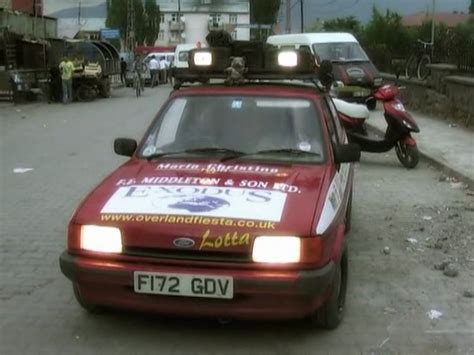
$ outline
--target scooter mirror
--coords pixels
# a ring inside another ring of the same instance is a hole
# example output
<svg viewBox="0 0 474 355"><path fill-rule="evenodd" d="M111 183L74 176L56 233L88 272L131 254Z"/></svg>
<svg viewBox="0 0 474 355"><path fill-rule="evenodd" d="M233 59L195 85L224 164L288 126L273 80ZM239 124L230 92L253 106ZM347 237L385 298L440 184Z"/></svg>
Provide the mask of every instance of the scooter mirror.
<svg viewBox="0 0 474 355"><path fill-rule="evenodd" d="M334 147L334 156L336 164L343 163L355 162L360 160L361 153L360 146L355 143L345 144L339 145Z"/></svg>

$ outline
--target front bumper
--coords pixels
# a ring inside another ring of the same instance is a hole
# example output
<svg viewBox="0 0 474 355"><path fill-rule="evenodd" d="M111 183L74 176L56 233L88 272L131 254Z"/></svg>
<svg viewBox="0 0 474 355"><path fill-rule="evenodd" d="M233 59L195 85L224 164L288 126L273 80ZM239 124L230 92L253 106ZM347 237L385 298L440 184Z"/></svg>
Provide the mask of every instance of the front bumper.
<svg viewBox="0 0 474 355"><path fill-rule="evenodd" d="M355 86L345 86L336 90L337 97L343 100L350 102L359 103L364 104L369 99L373 97L373 89L371 88Z"/></svg>
<svg viewBox="0 0 474 355"><path fill-rule="evenodd" d="M335 264L331 262L317 270L269 270L227 269L204 266L200 267L192 267L149 263L150 262L128 262L100 259L83 256L75 256L65 252L60 257L60 267L64 275L77 285L82 298L88 303L118 308L172 315L187 316L222 317L240 319L282 319L301 318L310 314L322 305L328 296L330 287L335 275ZM231 276L234 280L234 298L230 300L143 294L135 293L133 289L133 275L134 271L206 274L211 275Z"/></svg>

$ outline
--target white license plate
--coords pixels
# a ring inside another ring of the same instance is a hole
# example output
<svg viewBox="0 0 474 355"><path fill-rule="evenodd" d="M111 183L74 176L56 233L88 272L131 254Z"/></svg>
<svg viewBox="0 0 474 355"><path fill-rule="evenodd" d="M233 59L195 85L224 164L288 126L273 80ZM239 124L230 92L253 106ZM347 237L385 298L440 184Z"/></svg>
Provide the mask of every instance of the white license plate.
<svg viewBox="0 0 474 355"><path fill-rule="evenodd" d="M233 288L233 278L225 276L215 276L201 275L164 273L135 271L134 274L134 290L136 293L155 294L195 297L218 298L232 299L234 291Z"/></svg>

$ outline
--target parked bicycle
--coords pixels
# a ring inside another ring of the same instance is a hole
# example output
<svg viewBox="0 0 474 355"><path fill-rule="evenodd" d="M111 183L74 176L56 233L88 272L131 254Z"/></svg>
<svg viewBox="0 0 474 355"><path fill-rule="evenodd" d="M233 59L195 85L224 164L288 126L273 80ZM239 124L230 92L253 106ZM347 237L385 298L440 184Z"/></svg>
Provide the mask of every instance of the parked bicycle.
<svg viewBox="0 0 474 355"><path fill-rule="evenodd" d="M417 41L416 52L409 57L406 63L405 70L405 76L410 79L416 76L420 80L425 80L430 74L430 70L428 66L432 61L433 42L425 42L419 39Z"/></svg>

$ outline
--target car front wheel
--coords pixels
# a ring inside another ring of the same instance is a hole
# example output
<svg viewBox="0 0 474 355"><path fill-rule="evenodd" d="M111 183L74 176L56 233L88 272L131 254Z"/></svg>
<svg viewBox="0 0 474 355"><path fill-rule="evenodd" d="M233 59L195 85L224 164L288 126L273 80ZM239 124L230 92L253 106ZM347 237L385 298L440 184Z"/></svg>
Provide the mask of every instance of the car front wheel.
<svg viewBox="0 0 474 355"><path fill-rule="evenodd" d="M341 322L344 316L346 295L348 276L348 254L347 247L345 247L339 263L337 266L335 276L330 291L331 293L326 303L311 316L311 320L314 326L329 330L337 328Z"/></svg>

